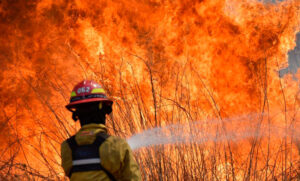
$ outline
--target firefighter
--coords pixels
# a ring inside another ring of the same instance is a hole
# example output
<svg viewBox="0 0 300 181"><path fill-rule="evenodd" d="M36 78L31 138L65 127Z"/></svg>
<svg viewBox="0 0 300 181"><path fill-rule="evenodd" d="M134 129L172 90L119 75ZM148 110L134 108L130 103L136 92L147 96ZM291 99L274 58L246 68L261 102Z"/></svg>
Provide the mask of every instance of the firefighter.
<svg viewBox="0 0 300 181"><path fill-rule="evenodd" d="M66 107L72 114L73 121L80 120L81 129L73 136L63 142L61 146L62 167L71 181L82 181L86 180L91 181L100 181L117 180L132 181L141 180L141 175L139 169L132 152L126 140L120 138L115 136L109 136L105 126L106 116L112 112L112 107L113 101L107 97L104 90L101 85L93 81L85 80L75 86L71 94L70 102Z"/></svg>

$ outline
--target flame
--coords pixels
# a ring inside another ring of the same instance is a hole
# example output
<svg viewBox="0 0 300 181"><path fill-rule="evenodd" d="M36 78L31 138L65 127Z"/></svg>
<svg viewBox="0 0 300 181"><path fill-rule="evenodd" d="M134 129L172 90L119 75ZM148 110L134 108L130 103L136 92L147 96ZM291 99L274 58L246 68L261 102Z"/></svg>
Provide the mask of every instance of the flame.
<svg viewBox="0 0 300 181"><path fill-rule="evenodd" d="M109 117L108 126L111 133L125 137L150 128L172 124L187 124L200 120L218 119L220 122L213 128L205 128L209 132L213 132L217 135L236 130L250 128L268 135L268 126L279 126L283 138L253 136L237 142L227 141L216 143L177 145L171 145L140 149L135 152L143 174L144 179L156 180L160 178L175 180L181 178L188 180L233 178L238 180L247 179L292 179L296 177L299 166L299 72L293 75L289 73L280 79L279 71L288 65L288 52L295 48L295 36L299 29L299 0L294 0L272 3L265 3L254 0L241 1L235 0L162 1L158 0L138 1L134 0L106 1L83 0L69 1L59 0L21 1L11 1L5 0L0 2L0 52L1 65L0 82L1 134L0 139L1 163L0 178L8 176L12 178L25 173L30 177L61 179L63 175L60 165L60 155L59 144L78 129L79 125L74 123L64 107L67 103L72 86L83 79L93 79L101 82L109 94L115 101L113 115ZM247 121L234 125L224 121L228 118L252 113L261 114L261 118Z"/></svg>

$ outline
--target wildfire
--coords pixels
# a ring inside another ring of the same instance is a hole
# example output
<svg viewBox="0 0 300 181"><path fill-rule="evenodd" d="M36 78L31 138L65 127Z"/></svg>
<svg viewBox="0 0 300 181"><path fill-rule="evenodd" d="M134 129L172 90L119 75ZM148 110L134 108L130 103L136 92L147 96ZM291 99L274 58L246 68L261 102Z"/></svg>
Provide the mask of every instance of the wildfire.
<svg viewBox="0 0 300 181"><path fill-rule="evenodd" d="M128 0L111 1L85 0L68 1L64 0L16 1L2 0L0 4L0 59L1 63L0 84L1 111L0 128L1 132L0 141L0 178L12 179L19 176L23 178L62 179L63 175L60 165L60 143L80 127L71 120L70 114L65 109L72 86L83 79L93 79L102 83L115 102L113 115L107 120L110 133L126 137L147 129L175 124L190 125L201 120L208 122L195 129L186 129L184 133L200 130L205 130L215 136L232 134L250 129L255 133L237 141L227 140L216 142L177 144L144 148L135 151L144 179L153 180L163 179L175 180L228 179L232 180L291 179L299 178L300 129L299 120L299 72L293 75L289 72L280 78L278 73L288 64L288 52L295 48L295 38L300 26L299 1L294 0L272 3L265 3L254 0L241 1L235 0L202 0L170 1L150 0L146 1ZM232 122L230 118L255 113L255 119L251 117ZM274 136L274 129L282 136ZM217 120L213 125L208 120Z"/></svg>

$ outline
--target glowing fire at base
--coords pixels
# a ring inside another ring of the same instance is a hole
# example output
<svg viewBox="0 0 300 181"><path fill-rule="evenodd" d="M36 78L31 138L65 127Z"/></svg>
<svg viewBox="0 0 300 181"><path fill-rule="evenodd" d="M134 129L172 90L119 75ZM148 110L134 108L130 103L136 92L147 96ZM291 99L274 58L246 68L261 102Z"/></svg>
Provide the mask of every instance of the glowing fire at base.
<svg viewBox="0 0 300 181"><path fill-rule="evenodd" d="M0 139L1 147L0 178L26 178L61 179L63 175L60 165L60 142L79 129L63 106L68 102L70 90L74 84L85 78L100 81L108 92L115 100L113 116L109 117L108 126L111 133L127 137L151 128L177 124L193 126L195 121L204 120L217 120L213 124L205 123L198 125L199 129L185 129L182 135L191 135L192 131L205 131L218 140L228 133L233 136L235 130L242 131L246 128L251 128L253 135L241 139L237 142L227 139L197 143L165 145L142 148L135 151L144 179L152 180L195 180L208 179L250 180L293 179L299 178L299 81L299 71L293 75L288 73L280 79L278 71L287 66L288 51L295 48L295 35L299 30L299 0L290 0L269 4L253 0L241 1L234 0L140 1L131 0L109 1L84 0L68 1L63 0L17 1L2 0L0 4L0 24L1 96L0 126L2 135ZM225 120L247 114L260 115L253 119L233 123ZM280 136L274 137L274 126Z"/></svg>

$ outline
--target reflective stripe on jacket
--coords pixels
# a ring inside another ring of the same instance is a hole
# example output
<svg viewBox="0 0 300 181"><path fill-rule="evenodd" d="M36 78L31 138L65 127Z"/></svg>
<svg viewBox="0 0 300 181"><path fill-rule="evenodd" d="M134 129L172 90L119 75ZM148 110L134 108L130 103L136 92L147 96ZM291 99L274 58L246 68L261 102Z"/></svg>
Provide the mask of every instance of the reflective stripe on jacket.
<svg viewBox="0 0 300 181"><path fill-rule="evenodd" d="M132 181L141 181L141 175L137 164L132 153L131 149L125 140L114 136L110 136L100 147L99 152L101 160L101 165L114 176L117 180ZM99 124L89 124L83 126L76 135L75 139L78 145L82 145L91 144L95 141L97 133L102 132L106 132L106 128L105 125ZM104 171L101 170L98 171L74 172L69 180L73 181L109 181L110 179ZM66 175L68 175L72 167L72 153L68 144L65 140L61 146L62 166L64 170Z"/></svg>

